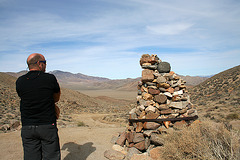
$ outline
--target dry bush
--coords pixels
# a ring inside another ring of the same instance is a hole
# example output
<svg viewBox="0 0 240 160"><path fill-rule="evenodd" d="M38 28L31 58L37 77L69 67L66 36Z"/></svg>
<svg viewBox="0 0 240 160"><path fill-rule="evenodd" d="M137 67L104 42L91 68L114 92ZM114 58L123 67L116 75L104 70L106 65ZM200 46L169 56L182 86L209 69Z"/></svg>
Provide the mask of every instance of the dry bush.
<svg viewBox="0 0 240 160"><path fill-rule="evenodd" d="M234 130L228 127L222 123L217 123L206 121L198 124L194 124L179 131L175 131L171 133L166 136L166 142L163 153L163 159L180 159L178 160L187 159L224 159L235 160L239 159L240 155L240 130Z"/></svg>

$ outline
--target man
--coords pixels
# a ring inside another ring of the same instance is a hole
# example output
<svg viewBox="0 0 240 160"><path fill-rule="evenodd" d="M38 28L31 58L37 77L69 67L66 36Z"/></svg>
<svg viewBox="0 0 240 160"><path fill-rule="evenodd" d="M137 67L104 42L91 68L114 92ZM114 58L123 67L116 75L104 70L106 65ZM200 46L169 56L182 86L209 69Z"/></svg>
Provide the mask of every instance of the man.
<svg viewBox="0 0 240 160"><path fill-rule="evenodd" d="M60 89L59 85L55 76L51 74L45 73L46 66L46 62L45 58L42 54L36 53L32 53L27 59L28 67L30 71L26 74L18 78L16 82L16 89L19 96L21 98L20 105L22 128L21 134L24 151L24 160L60 160L60 148L59 143L58 130L56 124L57 115L55 109L55 102L59 101L60 95Z"/></svg>

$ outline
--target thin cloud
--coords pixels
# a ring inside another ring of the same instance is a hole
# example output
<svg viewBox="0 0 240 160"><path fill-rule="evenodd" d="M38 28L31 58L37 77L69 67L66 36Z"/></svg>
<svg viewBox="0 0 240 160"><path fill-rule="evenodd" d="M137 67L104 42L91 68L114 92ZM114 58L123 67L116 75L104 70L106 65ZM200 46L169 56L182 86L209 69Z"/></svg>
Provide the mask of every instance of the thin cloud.
<svg viewBox="0 0 240 160"><path fill-rule="evenodd" d="M26 68L25 60L29 54L36 52L43 53L46 57L48 61L48 71L58 69L76 73L79 72L86 74L111 78L125 78L129 77L133 78L141 73L138 62L142 53L157 54L162 59L168 61L172 64L174 70L180 74L197 75L210 74L214 74L228 67L239 65L239 62L235 59L240 59L240 55L236 53L240 50L240 30L238 29L240 25L240 2L232 0L205 0L201 1L193 0L184 0L180 1L174 0L167 1L155 0L125 0L121 1L103 0L79 1L75 0L63 1L54 0L50 1L24 0L20 1L14 0L0 1L0 56L1 62L0 67L0 71L19 71Z"/></svg>

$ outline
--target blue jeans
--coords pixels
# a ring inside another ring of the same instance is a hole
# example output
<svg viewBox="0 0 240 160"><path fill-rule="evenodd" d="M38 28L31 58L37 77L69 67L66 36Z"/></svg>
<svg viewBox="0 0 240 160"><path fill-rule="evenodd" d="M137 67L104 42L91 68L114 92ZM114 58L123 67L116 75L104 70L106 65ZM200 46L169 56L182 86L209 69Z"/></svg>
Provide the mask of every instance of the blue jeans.
<svg viewBox="0 0 240 160"><path fill-rule="evenodd" d="M21 134L24 152L24 160L60 160L61 158L59 142L58 131L56 124L52 123L54 124L43 125L39 125L23 126L22 129Z"/></svg>

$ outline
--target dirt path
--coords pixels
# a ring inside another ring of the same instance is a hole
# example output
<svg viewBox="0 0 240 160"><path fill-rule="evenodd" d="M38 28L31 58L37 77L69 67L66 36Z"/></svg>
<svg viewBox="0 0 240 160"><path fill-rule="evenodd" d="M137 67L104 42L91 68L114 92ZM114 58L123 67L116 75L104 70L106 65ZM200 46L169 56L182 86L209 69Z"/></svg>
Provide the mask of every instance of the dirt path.
<svg viewBox="0 0 240 160"><path fill-rule="evenodd" d="M101 117L105 115L99 114L83 114L79 115L73 115L73 119L77 121L81 121L85 123L88 127L79 127L59 128L59 132L60 142L61 148L62 160L106 160L103 154L105 150L109 149L113 146L110 142L113 134L124 131L125 127L118 124L109 124L100 122ZM21 139L20 135L20 131L14 131L16 132L4 133L0 133L0 160L21 160L23 156Z"/></svg>

